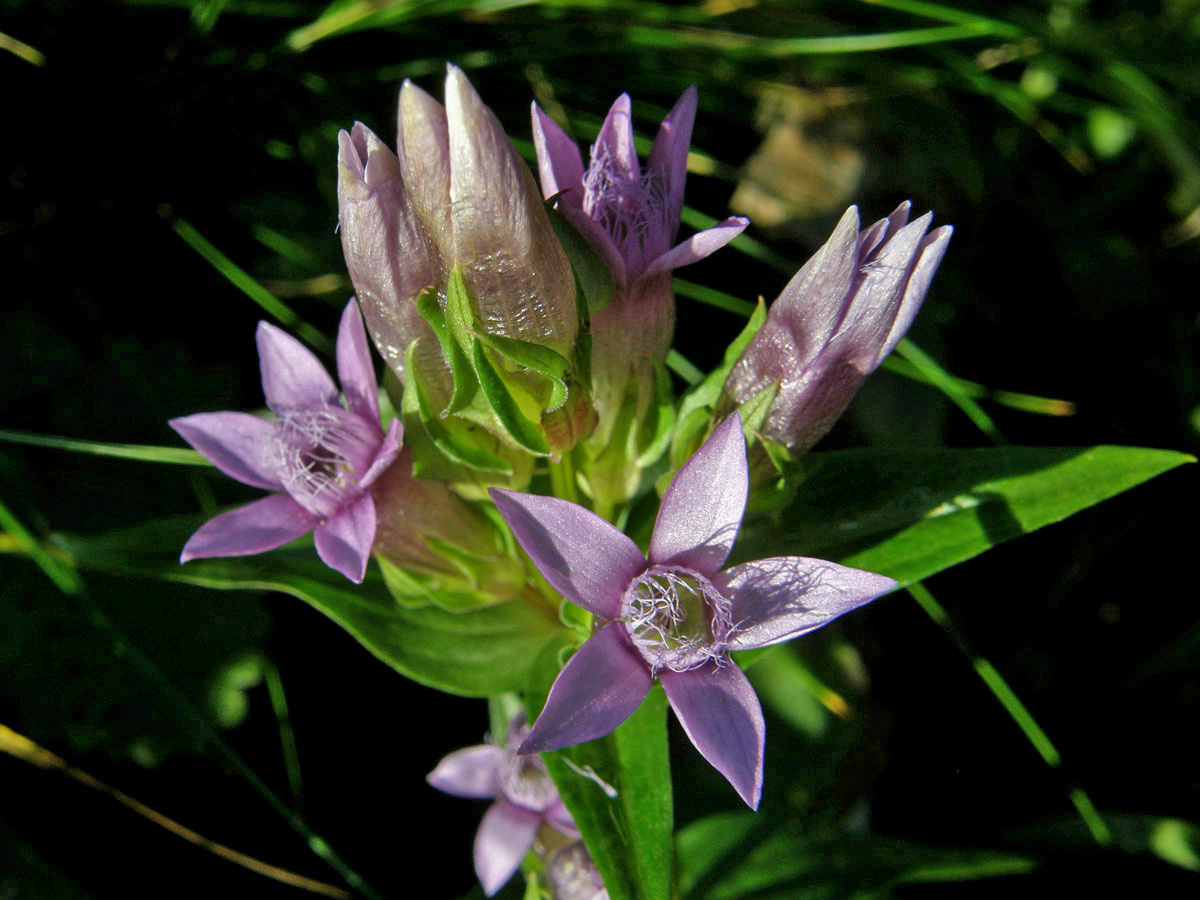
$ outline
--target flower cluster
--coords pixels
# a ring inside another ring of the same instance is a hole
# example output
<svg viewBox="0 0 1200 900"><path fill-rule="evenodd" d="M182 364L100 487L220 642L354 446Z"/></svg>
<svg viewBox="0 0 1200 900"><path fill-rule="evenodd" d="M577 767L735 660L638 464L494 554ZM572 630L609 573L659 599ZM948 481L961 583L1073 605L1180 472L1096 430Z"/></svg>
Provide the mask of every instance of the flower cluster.
<svg viewBox="0 0 1200 900"><path fill-rule="evenodd" d="M260 323L257 336L263 388L272 419L238 412L203 413L172 420L172 428L223 472L271 495L207 521L186 544L181 559L259 554L312 532L319 558L357 584L376 554L388 589L406 607L433 601L445 613L506 602L551 610L559 595L592 616L589 636L562 667L533 726L514 720L503 743L469 747L446 756L428 776L429 784L453 795L492 799L475 840L475 870L488 896L502 888L533 847L549 889L558 900L605 900L607 893L540 754L602 737L631 717L657 679L688 738L752 809L762 800L765 724L756 693L730 653L773 645L801 636L895 588L893 579L818 559L783 555L727 565L754 486L746 439L798 456L816 444L911 325L951 237L949 226L930 230L930 213L910 223L908 203L862 232L856 208L847 210L828 241L791 280L726 374L714 376L680 446L699 447L669 479L645 552L613 523L613 510L647 492L676 415L665 361L675 327L671 271L723 248L749 224L734 217L676 244L697 95L689 87L660 125L644 170L635 153L629 96L614 102L585 163L578 147L535 103L531 115L542 190L464 74L451 65L445 79L445 106L407 80L401 90L395 152L360 122L339 135L338 190L341 241L356 294L342 314L336 346L337 385L309 349L271 324ZM387 387L396 415L385 422L367 334L394 375ZM537 462L555 496L527 492Z"/></svg>

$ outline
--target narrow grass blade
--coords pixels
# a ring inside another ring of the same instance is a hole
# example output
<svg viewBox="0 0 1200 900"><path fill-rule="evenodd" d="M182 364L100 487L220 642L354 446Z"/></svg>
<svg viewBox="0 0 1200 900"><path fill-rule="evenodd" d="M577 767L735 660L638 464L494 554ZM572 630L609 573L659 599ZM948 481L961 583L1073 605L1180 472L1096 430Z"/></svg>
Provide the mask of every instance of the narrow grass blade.
<svg viewBox="0 0 1200 900"><path fill-rule="evenodd" d="M978 675L1049 767L1059 769L1062 762L1061 755L1050 739L1002 676L989 661L976 653L965 636L952 621L945 609L920 582L908 586L907 590L920 607L941 629L971 664ZM1106 846L1112 842L1111 831L1082 787L1073 784L1068 790L1069 796L1097 844Z"/></svg>
<svg viewBox="0 0 1200 900"><path fill-rule="evenodd" d="M697 384L704 379L704 374L701 370L675 350L671 349L667 354L666 365L690 385Z"/></svg>
<svg viewBox="0 0 1200 900"><path fill-rule="evenodd" d="M4 33L0 32L0 49L11 53L31 64L39 67L45 65L46 60L44 54L33 47Z"/></svg>
<svg viewBox="0 0 1200 900"><path fill-rule="evenodd" d="M298 336L310 345L327 354L333 351L333 342L320 331L303 321L297 313L272 294L248 273L239 267L184 219L177 217L170 219L170 225L177 234L229 281L280 323L295 330Z"/></svg>
<svg viewBox="0 0 1200 900"><path fill-rule="evenodd" d="M952 376L959 390L966 396L976 399L985 399L1006 407L1036 414L1058 417L1068 417L1077 414L1076 406L1072 401L1050 398L993 388L956 376ZM932 383L922 370L899 356L893 355L884 360L881 367L898 375L928 384Z"/></svg>
<svg viewBox="0 0 1200 900"><path fill-rule="evenodd" d="M92 455L158 463L203 466L211 466L210 462L197 452L187 448L111 443L59 437L14 430L0 429L0 442L25 445Z"/></svg>
<svg viewBox="0 0 1200 900"><path fill-rule="evenodd" d="M905 337L897 346L897 352L925 376L928 381L939 389L987 436L996 444L1006 444L1005 439L986 412L959 385L957 379L945 370L909 339Z"/></svg>
<svg viewBox="0 0 1200 900"><path fill-rule="evenodd" d="M757 307L754 303L708 287L678 278L673 278L674 289L677 294L713 307L731 312L748 319Z"/></svg>

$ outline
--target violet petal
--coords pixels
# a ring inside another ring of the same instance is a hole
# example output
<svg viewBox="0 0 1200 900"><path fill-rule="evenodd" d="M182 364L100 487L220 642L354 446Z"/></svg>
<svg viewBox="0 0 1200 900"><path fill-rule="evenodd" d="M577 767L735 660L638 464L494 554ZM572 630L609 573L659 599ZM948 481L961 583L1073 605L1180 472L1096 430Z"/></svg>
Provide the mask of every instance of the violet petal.
<svg viewBox="0 0 1200 900"><path fill-rule="evenodd" d="M641 181L641 172L634 141L631 112L631 101L628 93L623 93L612 105L604 121L593 146L591 155L593 160L609 154L614 161L609 170L622 173L622 177L627 183L636 184Z"/></svg>
<svg viewBox="0 0 1200 900"><path fill-rule="evenodd" d="M272 494L266 497L220 515L208 521L195 532L184 547L180 559L181 563L198 558L245 556L264 552L286 544L313 530L317 520L290 497L284 494Z"/></svg>
<svg viewBox="0 0 1200 900"><path fill-rule="evenodd" d="M749 224L749 220L743 217L730 217L713 227L697 233L651 261L639 277L648 277L700 261L723 247L739 235Z"/></svg>
<svg viewBox="0 0 1200 900"><path fill-rule="evenodd" d="M279 462L277 448L277 424L246 413L236 412L217 412L196 414L171 420L167 423L193 447L225 474L247 485L273 491L283 491L283 484L279 476Z"/></svg>
<svg viewBox="0 0 1200 900"><path fill-rule="evenodd" d="M630 642L622 622L612 622L595 634L570 658L553 685L545 705L527 738L519 749L522 754L551 751L603 736L614 730L635 712L651 687L652 679L649 668Z"/></svg>
<svg viewBox="0 0 1200 900"><path fill-rule="evenodd" d="M358 481L359 488L364 490L374 483L383 472L393 463L400 452L402 444L403 428L402 422L398 418L392 420L387 434L380 445L371 464Z"/></svg>
<svg viewBox="0 0 1200 900"><path fill-rule="evenodd" d="M504 757L504 751L500 748L485 744L465 748L452 752L441 760L432 772L426 776L427 783L439 790L456 796L476 798L490 798L498 796L501 790L499 767Z"/></svg>
<svg viewBox="0 0 1200 900"><path fill-rule="evenodd" d="M260 322L256 334L263 388L268 406L277 413L297 409L312 409L338 402L338 388L316 356L298 340L268 322Z"/></svg>
<svg viewBox="0 0 1200 900"><path fill-rule="evenodd" d="M749 486L746 447L740 417L735 410L715 431L675 475L662 501L650 543L649 559L652 564L685 566L711 577L720 569L732 549L746 506Z"/></svg>
<svg viewBox="0 0 1200 900"><path fill-rule="evenodd" d="M667 187L666 194L667 208L664 220L677 228L682 208L687 169L687 160L698 100L697 87L693 84L687 88L663 121L655 138L648 160L647 167L651 177L661 178Z"/></svg>
<svg viewBox="0 0 1200 900"><path fill-rule="evenodd" d="M363 494L356 500L316 527L314 532L315 544L319 556L329 567L339 572L355 583L362 583L375 536L376 518L374 502L370 494Z"/></svg>
<svg viewBox="0 0 1200 900"><path fill-rule="evenodd" d="M474 862L476 874L487 896L492 896L512 877L532 845L541 822L540 815L519 808L503 799L493 804L486 812L477 832L474 845Z"/></svg>
<svg viewBox="0 0 1200 900"><path fill-rule="evenodd" d="M543 196L547 198L561 194L560 202L575 208L582 207L583 195L582 181L584 170L581 155L577 144L534 102L531 107L533 136Z"/></svg>
<svg viewBox="0 0 1200 900"><path fill-rule="evenodd" d="M561 798L543 813L545 820L553 827L561 833L569 837L579 838L580 833L570 813Z"/></svg>
<svg viewBox="0 0 1200 900"><path fill-rule="evenodd" d="M922 303L947 248L954 229L948 225L939 227L925 236L922 241L918 259L909 278L897 315L886 340L875 359L876 367L892 351L910 327Z"/></svg>
<svg viewBox="0 0 1200 900"><path fill-rule="evenodd" d="M732 602L731 614L734 625L729 641L732 649L748 649L767 646L788 640L815 629L895 588L897 583L891 578L821 560L798 557L777 557L745 563L719 573L711 580Z"/></svg>
<svg viewBox="0 0 1200 900"><path fill-rule="evenodd" d="M339 380L350 411L373 422L379 422L380 416L377 384L362 318L356 300L352 298L347 305L341 318L336 346L336 360Z"/></svg>
<svg viewBox="0 0 1200 900"><path fill-rule="evenodd" d="M678 673L665 668L658 673L670 703L689 738L700 752L733 786L749 807L757 809L761 795L765 738L765 726L759 702L751 685L737 665L727 660L720 664L712 660L700 668Z"/></svg>
<svg viewBox="0 0 1200 900"><path fill-rule="evenodd" d="M551 586L570 601L595 614L611 620L619 615L623 594L631 582L646 569L646 560L631 539L602 518L578 505L562 499L491 488L489 494L521 545Z"/></svg>

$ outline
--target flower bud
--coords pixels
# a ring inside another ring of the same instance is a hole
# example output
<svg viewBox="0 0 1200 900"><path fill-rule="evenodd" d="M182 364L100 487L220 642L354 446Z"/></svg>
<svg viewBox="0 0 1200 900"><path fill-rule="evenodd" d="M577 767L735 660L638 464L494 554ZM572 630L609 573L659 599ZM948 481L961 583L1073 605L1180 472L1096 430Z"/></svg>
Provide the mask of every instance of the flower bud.
<svg viewBox="0 0 1200 900"><path fill-rule="evenodd" d="M737 360L724 386L726 397L741 406L767 389L777 390L757 432L799 457L827 434L865 379L893 349L908 330L924 298L953 232L947 225L928 233L932 212L908 224L908 201L860 234L858 209L852 206L844 214L826 244L794 276L771 307L765 323Z"/></svg>

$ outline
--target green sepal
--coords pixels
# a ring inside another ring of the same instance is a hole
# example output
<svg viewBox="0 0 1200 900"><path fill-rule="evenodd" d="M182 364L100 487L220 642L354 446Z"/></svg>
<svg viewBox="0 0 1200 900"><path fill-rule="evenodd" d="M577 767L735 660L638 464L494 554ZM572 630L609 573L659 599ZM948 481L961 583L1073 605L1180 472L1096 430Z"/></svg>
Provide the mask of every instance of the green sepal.
<svg viewBox="0 0 1200 900"><path fill-rule="evenodd" d="M469 406L475 398L477 387L473 369L463 348L455 338L453 319L448 324L447 316L451 308L451 298L459 301L467 295L460 271L456 268L451 272L447 287L447 313L443 313L439 303L436 287L430 287L417 298L417 309L422 318L429 324L439 342L451 370L453 381L453 393L445 411L438 411L443 415L460 412Z"/></svg>
<svg viewBox="0 0 1200 900"><path fill-rule="evenodd" d="M615 282L609 266L601 256L562 214L548 203L547 208L548 217L575 273L578 286L585 300L588 312L593 315L611 303L615 295Z"/></svg>
<svg viewBox="0 0 1200 900"><path fill-rule="evenodd" d="M414 413L433 447L452 462L475 469L502 476L513 475L513 467L500 457L465 442L451 432L434 413L427 401L421 375L415 363L415 341L406 350L406 370L409 375L403 401L406 415ZM432 474L429 470L433 463L418 442L414 447L414 475ZM411 427L406 433L406 444L412 444L414 436ZM446 480L456 480L452 477Z"/></svg>
<svg viewBox="0 0 1200 900"><path fill-rule="evenodd" d="M437 574L413 571L399 566L379 554L375 554L385 585L397 604L410 610L433 606L452 612L460 612L492 606L514 598L523 585L515 581L507 586L497 582L493 585L481 585L468 578L450 574Z"/></svg>
<svg viewBox="0 0 1200 900"><path fill-rule="evenodd" d="M502 600L516 596L525 585L524 567L516 559L492 554L484 556L473 554L450 542L427 536L424 541L458 571L472 588Z"/></svg>
<svg viewBox="0 0 1200 900"><path fill-rule="evenodd" d="M538 426L526 417L486 354L482 342L472 336L474 366L480 387L499 423L508 435L520 446L533 454L545 456L550 454L550 448Z"/></svg>
<svg viewBox="0 0 1200 900"><path fill-rule="evenodd" d="M544 411L553 411L562 407L566 401L568 393L566 381L570 368L570 363L553 349L518 339L478 332L474 335L484 344L505 358L548 379L551 383L550 396L544 407Z"/></svg>

